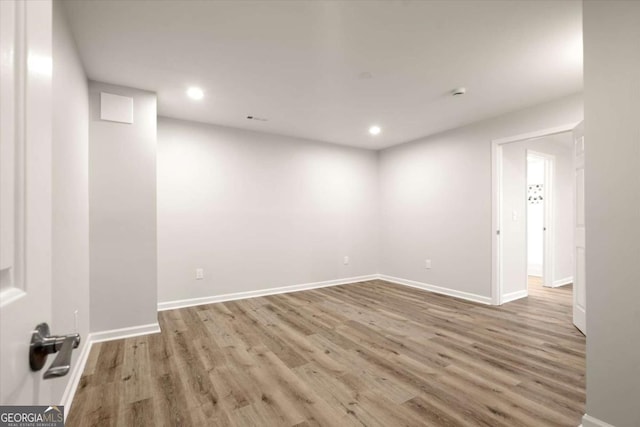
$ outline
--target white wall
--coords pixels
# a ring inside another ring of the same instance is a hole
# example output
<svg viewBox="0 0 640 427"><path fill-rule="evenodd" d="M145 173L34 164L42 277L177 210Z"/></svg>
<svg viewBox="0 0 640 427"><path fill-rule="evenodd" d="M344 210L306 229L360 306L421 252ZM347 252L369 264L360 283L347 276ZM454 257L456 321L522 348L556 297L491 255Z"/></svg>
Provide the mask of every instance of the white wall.
<svg viewBox="0 0 640 427"><path fill-rule="evenodd" d="M487 297L491 295L492 248L491 201L491 140L511 136L582 120L582 99L579 94L565 98L460 128L381 151L379 155L380 171L381 241L381 273ZM425 258L432 258L432 269L424 269Z"/></svg>
<svg viewBox="0 0 640 427"><path fill-rule="evenodd" d="M640 2L620 1L584 1L583 6L584 31L585 91L586 265L587 327L587 415L619 427L640 426L640 156ZM585 427L597 426L589 418L582 421Z"/></svg>
<svg viewBox="0 0 640 427"><path fill-rule="evenodd" d="M377 272L377 157L375 152L285 137L164 118L160 118L158 125L158 295L161 302L225 294L373 274ZM195 268L204 268L204 280L195 280ZM350 256L350 265L343 265L343 256Z"/></svg>
<svg viewBox="0 0 640 427"><path fill-rule="evenodd" d="M548 201L544 198L545 184L545 163L544 159L537 157L527 156L527 197L526 201L527 205L527 257L528 261L527 272L529 276L543 276L544 250L544 224L545 204ZM530 192L529 188L539 186L535 193ZM539 197L544 197L540 201ZM536 199L531 201L529 198Z"/></svg>
<svg viewBox="0 0 640 427"><path fill-rule="evenodd" d="M76 365L78 357L85 345L90 328L89 299L89 207L88 184L88 123L89 119L88 100L88 83L72 37L69 30L60 2L53 2L53 60L52 187L52 291L52 320L50 325L53 334L80 333L82 338L81 346L73 352L72 366ZM52 402L59 402L70 376L52 380L53 390ZM78 310L78 330L75 329L74 313Z"/></svg>
<svg viewBox="0 0 640 427"><path fill-rule="evenodd" d="M91 327L92 332L156 323L157 281L156 174L156 97L155 93L90 81L89 90L89 104L90 112L89 135L90 144L89 155L90 233ZM134 124L126 124L100 120L100 91L133 98L134 112Z"/></svg>
<svg viewBox="0 0 640 427"><path fill-rule="evenodd" d="M526 182L526 153L523 142L517 142L503 145L502 184L503 189L501 234L502 238L502 285L503 297L516 292L525 292L527 288L526 225L526 211L527 207L525 190Z"/></svg>

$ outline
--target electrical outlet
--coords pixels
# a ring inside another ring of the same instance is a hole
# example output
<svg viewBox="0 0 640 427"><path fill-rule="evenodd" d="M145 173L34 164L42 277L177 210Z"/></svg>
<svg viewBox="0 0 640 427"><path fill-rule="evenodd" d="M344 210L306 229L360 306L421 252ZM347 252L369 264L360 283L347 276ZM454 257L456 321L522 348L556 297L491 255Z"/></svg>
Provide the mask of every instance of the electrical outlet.
<svg viewBox="0 0 640 427"><path fill-rule="evenodd" d="M344 265L348 265L349 263L349 256L345 256L343 260Z"/></svg>
<svg viewBox="0 0 640 427"><path fill-rule="evenodd" d="M196 280L200 280L204 279L204 269L202 268L197 268L196 271Z"/></svg>
<svg viewBox="0 0 640 427"><path fill-rule="evenodd" d="M430 259L426 259L425 262L425 269L431 269L432 265L432 264Z"/></svg>

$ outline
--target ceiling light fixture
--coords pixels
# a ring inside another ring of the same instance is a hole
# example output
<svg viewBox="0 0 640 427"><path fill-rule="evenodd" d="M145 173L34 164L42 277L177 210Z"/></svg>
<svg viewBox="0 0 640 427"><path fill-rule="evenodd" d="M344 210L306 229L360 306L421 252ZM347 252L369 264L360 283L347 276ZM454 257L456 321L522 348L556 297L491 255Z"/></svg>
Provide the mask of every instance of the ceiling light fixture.
<svg viewBox="0 0 640 427"><path fill-rule="evenodd" d="M380 134L381 130L382 129L378 126L374 125L369 128L369 133L372 135L376 135Z"/></svg>
<svg viewBox="0 0 640 427"><path fill-rule="evenodd" d="M199 100L203 98L204 94L203 90L197 87L189 87L186 92L189 97L194 100Z"/></svg>

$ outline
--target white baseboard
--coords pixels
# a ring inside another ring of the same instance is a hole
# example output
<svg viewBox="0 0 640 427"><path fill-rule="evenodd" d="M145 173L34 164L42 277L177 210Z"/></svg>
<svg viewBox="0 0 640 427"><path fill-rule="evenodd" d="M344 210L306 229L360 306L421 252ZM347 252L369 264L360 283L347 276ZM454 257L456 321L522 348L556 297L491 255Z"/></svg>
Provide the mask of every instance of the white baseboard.
<svg viewBox="0 0 640 427"><path fill-rule="evenodd" d="M93 342L91 333L89 334L84 341L85 341L84 345L78 358L72 366L72 370L66 387L61 400L61 405L63 405L65 410L65 421L70 411L74 396L78 386L87 361L90 353Z"/></svg>
<svg viewBox="0 0 640 427"><path fill-rule="evenodd" d="M136 326L91 333L93 343L120 339L162 332L161 331L158 322L149 324Z"/></svg>
<svg viewBox="0 0 640 427"><path fill-rule="evenodd" d="M381 274L371 274L362 276L296 285L258 290L195 298L162 302L158 303L158 311L162 311L215 303L293 292L315 289L379 279L394 283L417 288L428 291L488 305L492 304L492 298L488 297L428 284L407 279L398 278Z"/></svg>
<svg viewBox="0 0 640 427"><path fill-rule="evenodd" d="M605 422L589 415L585 414L583 417L582 422L582 427L614 427L613 425Z"/></svg>
<svg viewBox="0 0 640 427"><path fill-rule="evenodd" d="M133 337L161 332L158 322L150 324L124 328L104 331L91 333L86 337L84 345L78 358L72 366L68 382L62 397L61 402L65 409L65 420L70 412L74 397L88 359L92 347L94 343Z"/></svg>
<svg viewBox="0 0 640 427"><path fill-rule="evenodd" d="M524 298L528 296L528 290L524 289L526 290L522 290L508 293L503 295L501 299L502 303L506 303L519 299Z"/></svg>
<svg viewBox="0 0 640 427"><path fill-rule="evenodd" d="M379 279L379 275L373 274L369 275L347 278L288 286L251 291L240 292L227 294L163 302L158 303L158 311L168 310L200 305L251 298L286 293L308 290L326 287Z"/></svg>
<svg viewBox="0 0 640 427"><path fill-rule="evenodd" d="M382 274L377 276L381 280L412 287L436 293L454 297L478 303L490 305L492 302L491 297L488 297L442 287L424 283L411 280L398 278Z"/></svg>
<svg viewBox="0 0 640 427"><path fill-rule="evenodd" d="M543 265L541 264L528 264L527 271L528 275L531 276L542 277L543 275Z"/></svg>
<svg viewBox="0 0 640 427"><path fill-rule="evenodd" d="M554 288L559 287L573 283L573 276L568 276L570 277L561 278L563 279L554 280L552 286Z"/></svg>
<svg viewBox="0 0 640 427"><path fill-rule="evenodd" d="M289 286L205 297L165 302L158 303L158 311L168 310L192 306L228 301L314 289L379 279L436 293L459 298L482 304L491 304L491 298L487 297L401 278L378 274L372 274L362 276ZM73 400L92 347L94 343L133 337L161 332L158 322L150 324L111 330L96 332L89 334L80 355L72 369L69 381L63 395L61 404L65 406L65 417L69 414Z"/></svg>

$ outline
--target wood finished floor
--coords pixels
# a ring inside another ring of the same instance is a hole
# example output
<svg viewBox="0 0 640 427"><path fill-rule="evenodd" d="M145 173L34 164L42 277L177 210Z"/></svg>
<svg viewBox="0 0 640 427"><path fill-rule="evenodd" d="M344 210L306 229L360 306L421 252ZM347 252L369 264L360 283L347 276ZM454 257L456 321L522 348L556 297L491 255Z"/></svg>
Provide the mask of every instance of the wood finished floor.
<svg viewBox="0 0 640 427"><path fill-rule="evenodd" d="M381 281L370 282L159 312L162 333L96 344L92 347L66 426L118 425L123 426L315 426L579 426L585 403L585 339L571 324L571 285L551 290L531 282L529 297L498 307L486 306Z"/></svg>

